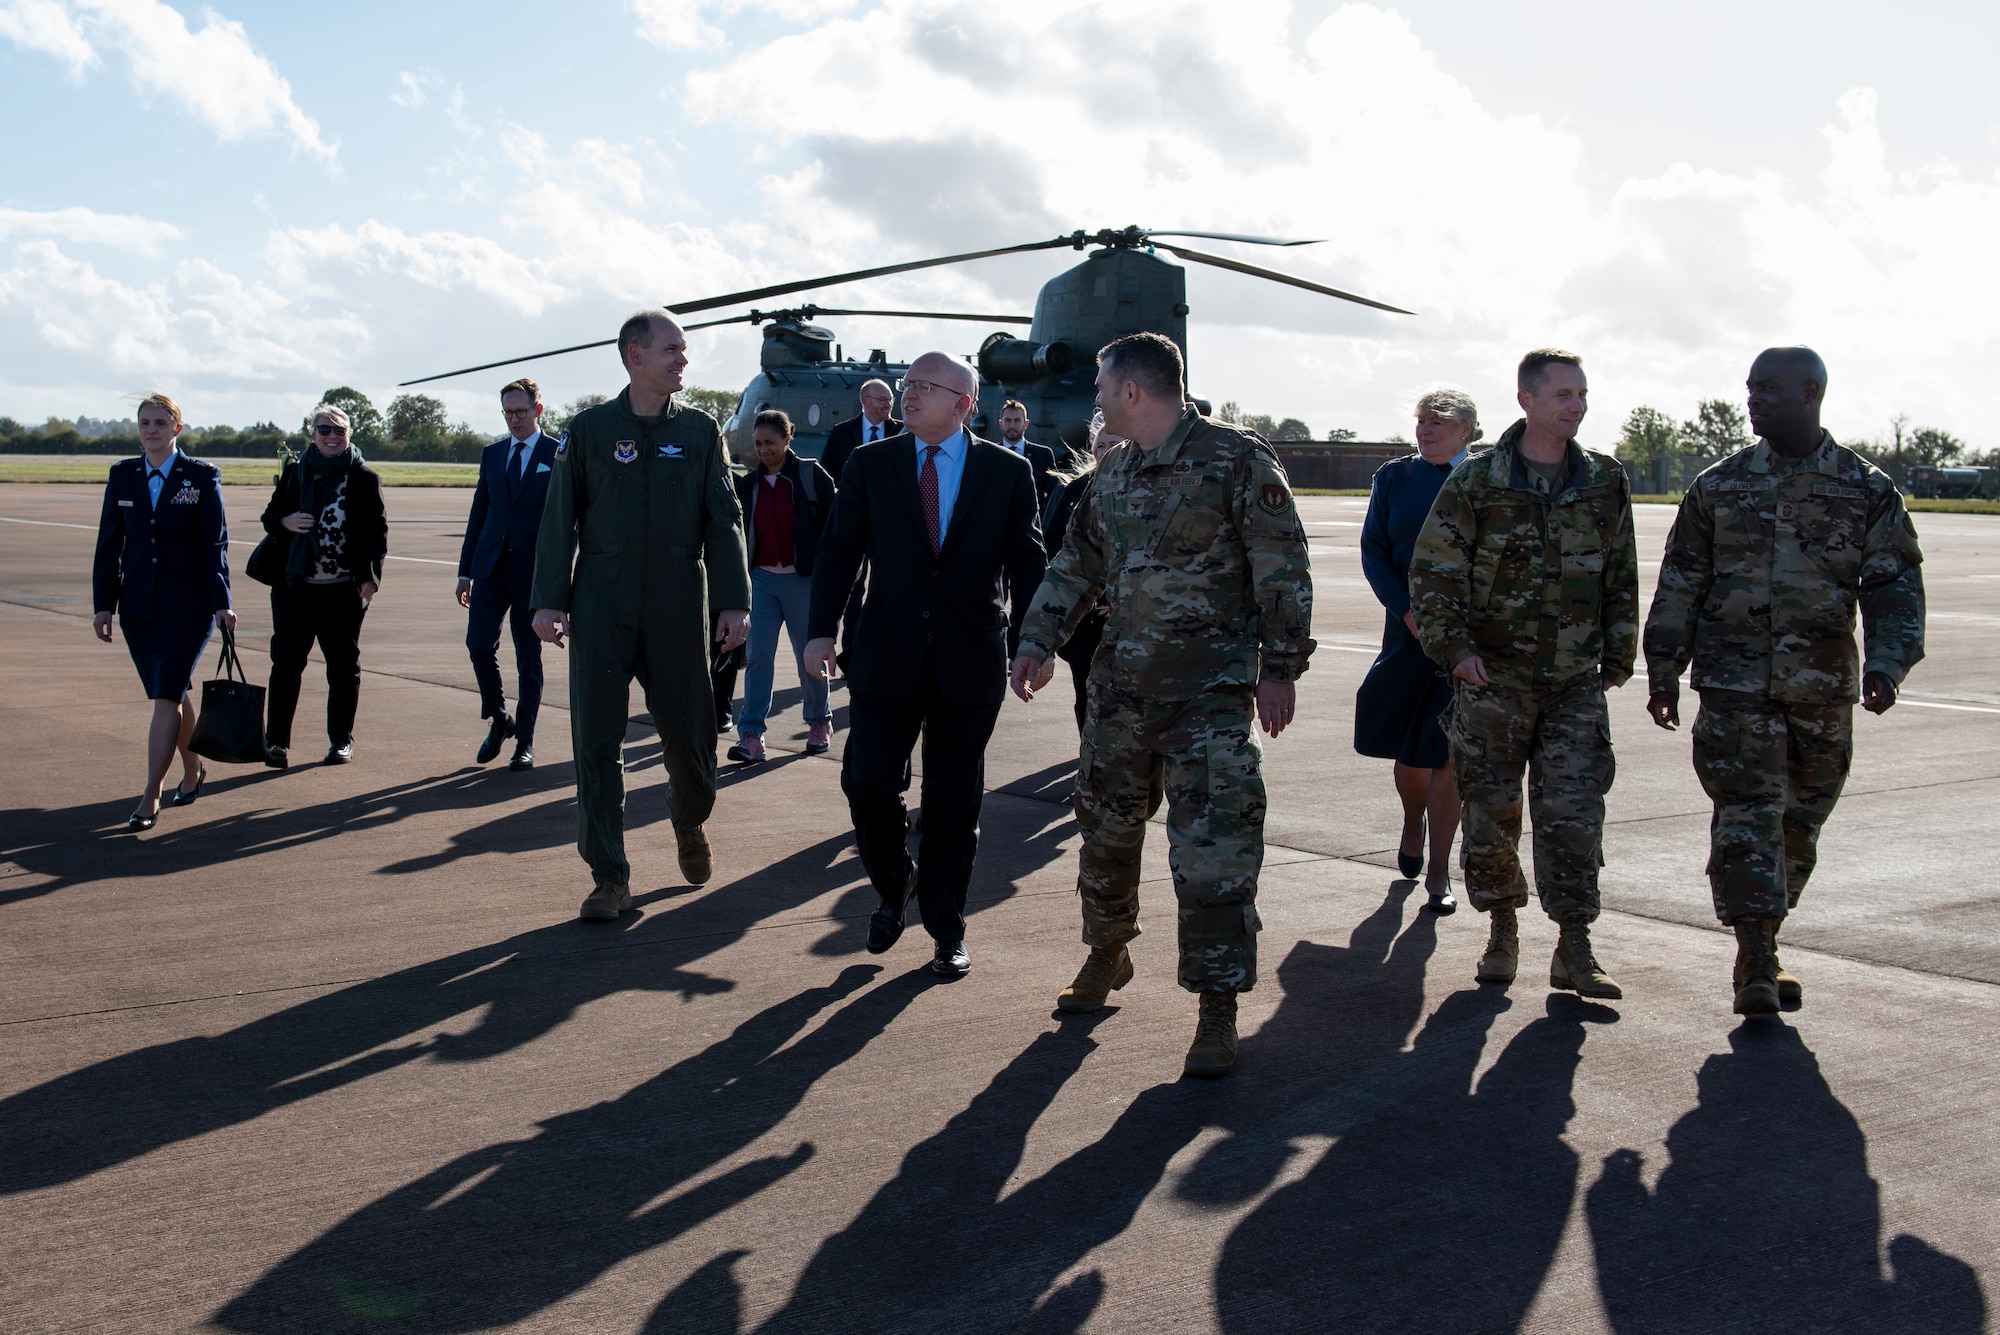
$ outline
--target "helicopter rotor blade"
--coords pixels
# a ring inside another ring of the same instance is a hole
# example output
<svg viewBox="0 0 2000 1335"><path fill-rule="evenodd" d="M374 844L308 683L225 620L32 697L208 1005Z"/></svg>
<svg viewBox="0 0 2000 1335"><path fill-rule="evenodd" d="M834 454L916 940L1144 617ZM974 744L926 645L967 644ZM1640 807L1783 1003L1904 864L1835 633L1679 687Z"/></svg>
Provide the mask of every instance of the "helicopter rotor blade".
<svg viewBox="0 0 2000 1335"><path fill-rule="evenodd" d="M1144 235L1151 237L1183 237L1227 241L1284 247L1291 247L1324 243L1324 239L1282 239L1236 234L1227 234L1199 231L1145 231Z"/></svg>
<svg viewBox="0 0 2000 1335"><path fill-rule="evenodd" d="M1162 243L1157 247L1185 260L1201 263L1292 286L1392 313L1415 314L1410 311L1365 297L1301 278L1237 261L1167 244Z"/></svg>
<svg viewBox="0 0 2000 1335"><path fill-rule="evenodd" d="M674 314L693 313L791 293L985 258L1078 245L1077 236L1064 236L1049 240L909 262L803 280L690 301L667 304L664 309Z"/></svg>
<svg viewBox="0 0 2000 1335"><path fill-rule="evenodd" d="M1016 315L956 313L921 311L841 309L808 307L809 318L824 316L896 317L953 320L976 322L1033 325L1032 317Z"/></svg>
<svg viewBox="0 0 2000 1335"><path fill-rule="evenodd" d="M404 382L399 382L398 387L406 387L484 370L493 369L571 352L609 346L618 342L613 338L508 359L419 378Z"/></svg>

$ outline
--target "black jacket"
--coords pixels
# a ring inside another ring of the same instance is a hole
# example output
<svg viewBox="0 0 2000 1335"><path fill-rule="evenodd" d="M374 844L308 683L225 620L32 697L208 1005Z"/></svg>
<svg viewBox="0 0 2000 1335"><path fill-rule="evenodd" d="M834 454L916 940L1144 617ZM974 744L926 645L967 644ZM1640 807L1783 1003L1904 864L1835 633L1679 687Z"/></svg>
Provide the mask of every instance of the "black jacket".
<svg viewBox="0 0 2000 1335"><path fill-rule="evenodd" d="M228 537L218 469L177 451L170 463L157 508L152 505L144 456L119 461L110 468L101 515L93 569L94 612L116 611L133 620L197 617L232 607L227 559Z"/></svg>
<svg viewBox="0 0 2000 1335"><path fill-rule="evenodd" d="M349 469L345 502L343 567L356 583L370 583L380 586L388 536L386 514L380 476L359 462ZM286 466L262 516L262 525L274 542L272 570L284 572L294 534L280 520L299 509L301 464L295 462ZM285 587L282 574L275 588Z"/></svg>
<svg viewBox="0 0 2000 1335"><path fill-rule="evenodd" d="M532 580L542 510L546 500L556 442L544 433L537 438L528 460L526 475L517 482L508 465L515 445L511 435L485 447L457 569L458 577L482 580L498 577L526 587Z"/></svg>
<svg viewBox="0 0 2000 1335"><path fill-rule="evenodd" d="M833 479L818 462L789 452L779 474L781 485L790 486L796 518L793 540L794 568L800 576L812 575L815 554L835 499L836 488ZM769 490L763 483L764 471L761 465L734 481L741 510L749 566L754 570L759 564L756 548L755 508L760 497Z"/></svg>
<svg viewBox="0 0 2000 1335"><path fill-rule="evenodd" d="M836 485L840 483L846 462L862 442L863 416L858 415L834 424L829 430L826 442L818 461L835 481ZM881 444L905 431L903 423L892 416L883 421Z"/></svg>
<svg viewBox="0 0 2000 1335"><path fill-rule="evenodd" d="M903 434L857 450L848 461L830 522L819 544L809 620L809 638L833 638L863 557L870 569L867 592L850 652L849 683L853 692L905 699L916 691L926 650L933 651L941 692L953 704L990 704L1004 697L1010 660L1026 611L1045 573L1034 481L1026 460L1001 446L973 437L940 553L933 555L919 500L915 436ZM1011 619L1001 593L1004 570L1013 605Z"/></svg>
<svg viewBox="0 0 2000 1335"><path fill-rule="evenodd" d="M1051 495L1061 480L1056 474L1056 455L1051 447L1023 439L1022 450L1034 473L1039 505L1046 507ZM1011 448L1001 441L1002 448Z"/></svg>

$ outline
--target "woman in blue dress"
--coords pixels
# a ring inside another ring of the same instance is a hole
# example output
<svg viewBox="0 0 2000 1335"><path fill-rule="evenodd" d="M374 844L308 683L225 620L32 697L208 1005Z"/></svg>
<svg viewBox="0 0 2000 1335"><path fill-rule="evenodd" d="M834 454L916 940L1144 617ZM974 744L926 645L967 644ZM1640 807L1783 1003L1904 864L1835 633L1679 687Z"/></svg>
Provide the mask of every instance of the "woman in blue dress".
<svg viewBox="0 0 2000 1335"><path fill-rule="evenodd" d="M1394 783L1405 813L1397 858L1402 875L1413 879L1424 870L1426 826L1429 834L1429 870L1424 879L1431 911L1450 914L1456 906L1450 887L1448 859L1461 811L1440 716L1452 698L1449 674L1426 657L1416 637L1408 585L1409 566L1416 540L1448 473L1466 458L1470 445L1481 436L1475 403L1461 391L1440 388L1422 396L1415 407L1418 453L1383 465L1375 474L1360 546L1364 574L1386 613L1382 648L1357 693L1355 748L1359 754L1394 760Z"/></svg>
<svg viewBox="0 0 2000 1335"><path fill-rule="evenodd" d="M100 640L110 644L115 617L152 704L146 787L127 824L133 830L150 829L157 821L165 778L177 755L183 777L165 805L188 806L197 799L206 772L187 746L197 717L189 696L193 671L215 625L234 630L227 560L227 531L218 469L180 453L176 441L183 428L181 409L169 396L155 392L144 399L136 412L143 456L112 465L102 508L93 571L94 630Z"/></svg>

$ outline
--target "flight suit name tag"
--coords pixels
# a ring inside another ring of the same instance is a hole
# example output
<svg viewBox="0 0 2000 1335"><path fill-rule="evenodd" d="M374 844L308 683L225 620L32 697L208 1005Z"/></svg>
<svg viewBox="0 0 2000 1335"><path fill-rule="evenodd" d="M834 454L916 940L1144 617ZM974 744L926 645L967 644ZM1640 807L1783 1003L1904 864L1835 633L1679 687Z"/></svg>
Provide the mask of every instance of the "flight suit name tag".
<svg viewBox="0 0 2000 1335"><path fill-rule="evenodd" d="M200 493L199 489L190 485L184 485L181 490L174 495L168 503L173 504L198 504Z"/></svg>
<svg viewBox="0 0 2000 1335"><path fill-rule="evenodd" d="M1812 495L1856 499L1865 499L1867 495L1866 489L1826 484L1812 486Z"/></svg>
<svg viewBox="0 0 2000 1335"><path fill-rule="evenodd" d="M117 502L119 506L129 508L135 505L134 501L127 499L122 499Z"/></svg>
<svg viewBox="0 0 2000 1335"><path fill-rule="evenodd" d="M668 443L658 443L656 453L656 457L664 459L680 459L685 457L684 447L678 444Z"/></svg>
<svg viewBox="0 0 2000 1335"><path fill-rule="evenodd" d="M1710 483L1710 489L1717 492L1743 492L1763 489L1764 484L1751 480L1739 479L1737 480L1721 480Z"/></svg>
<svg viewBox="0 0 2000 1335"><path fill-rule="evenodd" d="M626 440L616 442L613 452L614 459L621 464L625 464L635 461L638 456L638 449L634 441Z"/></svg>

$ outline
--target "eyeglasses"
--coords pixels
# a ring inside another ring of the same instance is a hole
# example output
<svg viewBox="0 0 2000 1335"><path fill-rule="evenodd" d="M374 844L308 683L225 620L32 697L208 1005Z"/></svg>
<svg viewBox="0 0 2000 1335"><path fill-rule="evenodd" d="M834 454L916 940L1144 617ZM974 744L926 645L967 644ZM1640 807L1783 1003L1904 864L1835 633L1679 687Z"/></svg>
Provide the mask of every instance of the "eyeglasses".
<svg viewBox="0 0 2000 1335"><path fill-rule="evenodd" d="M925 380L904 378L897 381L895 388L906 396L913 390L924 396L934 393L949 394L954 397L965 395L966 391L944 386Z"/></svg>
<svg viewBox="0 0 2000 1335"><path fill-rule="evenodd" d="M329 436L337 434L346 434L348 427L326 424L315 424L314 431L318 436Z"/></svg>

